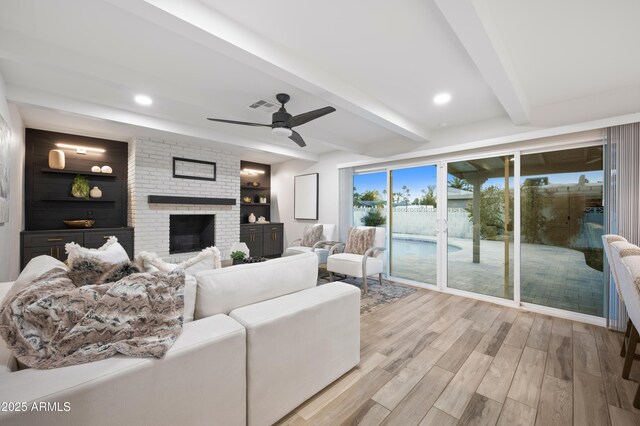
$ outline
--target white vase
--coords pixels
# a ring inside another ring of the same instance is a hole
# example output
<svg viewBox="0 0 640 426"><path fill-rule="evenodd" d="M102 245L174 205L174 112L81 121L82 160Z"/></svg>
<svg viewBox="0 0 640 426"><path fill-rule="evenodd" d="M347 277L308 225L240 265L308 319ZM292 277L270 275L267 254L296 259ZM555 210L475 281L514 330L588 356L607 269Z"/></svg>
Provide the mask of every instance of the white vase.
<svg viewBox="0 0 640 426"><path fill-rule="evenodd" d="M101 167L99 166L93 166L91 169L92 172L95 173L101 173Z"/></svg>
<svg viewBox="0 0 640 426"><path fill-rule="evenodd" d="M267 203L267 198L265 197L260 197L259 199L260 203Z"/></svg>
<svg viewBox="0 0 640 426"><path fill-rule="evenodd" d="M93 198L101 198L102 196L102 192L99 187L95 186L90 191L90 197Z"/></svg>
<svg viewBox="0 0 640 426"><path fill-rule="evenodd" d="M54 169L63 170L65 167L65 155L63 151L54 149L49 151L49 155L48 160L49 168Z"/></svg>
<svg viewBox="0 0 640 426"><path fill-rule="evenodd" d="M103 166L102 165L101 172L107 174L113 173L111 172L113 171L112 168L109 166L105 166L107 165Z"/></svg>
<svg viewBox="0 0 640 426"><path fill-rule="evenodd" d="M256 218L254 214L252 213L251 213L248 218L249 223L254 223L256 222Z"/></svg>

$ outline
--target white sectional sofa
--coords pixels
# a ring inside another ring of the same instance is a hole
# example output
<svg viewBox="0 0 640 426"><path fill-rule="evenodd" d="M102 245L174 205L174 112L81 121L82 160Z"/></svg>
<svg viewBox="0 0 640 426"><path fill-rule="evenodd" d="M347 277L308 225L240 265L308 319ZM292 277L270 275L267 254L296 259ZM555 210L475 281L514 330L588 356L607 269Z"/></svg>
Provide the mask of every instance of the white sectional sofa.
<svg viewBox="0 0 640 426"><path fill-rule="evenodd" d="M15 360L0 339L0 404L23 403L28 411L0 411L0 425L177 425L270 425L359 363L359 322L360 290L343 282L317 286L317 256L310 253L261 263L200 272L196 276L198 287L196 302L195 321L185 324L183 332L163 360L139 359L120 356L91 363L50 370L17 370ZM12 283L0 284L0 300L4 295ZM56 411L32 411L34 407Z"/></svg>

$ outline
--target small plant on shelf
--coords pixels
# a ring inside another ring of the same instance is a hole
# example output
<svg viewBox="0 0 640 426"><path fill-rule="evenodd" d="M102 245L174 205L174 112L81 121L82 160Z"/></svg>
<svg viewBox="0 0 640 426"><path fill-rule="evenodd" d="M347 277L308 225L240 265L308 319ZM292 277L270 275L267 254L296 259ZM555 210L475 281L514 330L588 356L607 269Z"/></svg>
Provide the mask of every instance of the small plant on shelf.
<svg viewBox="0 0 640 426"><path fill-rule="evenodd" d="M267 203L267 195L263 193L261 193L257 195L258 198L260 203Z"/></svg>
<svg viewBox="0 0 640 426"><path fill-rule="evenodd" d="M239 264L243 263L246 256L246 255L247 254L242 251L235 251L230 254L230 256L233 260L233 264Z"/></svg>
<svg viewBox="0 0 640 426"><path fill-rule="evenodd" d="M89 199L90 191L90 186L88 178L85 176L77 175L73 180L71 191L72 197L80 198Z"/></svg>

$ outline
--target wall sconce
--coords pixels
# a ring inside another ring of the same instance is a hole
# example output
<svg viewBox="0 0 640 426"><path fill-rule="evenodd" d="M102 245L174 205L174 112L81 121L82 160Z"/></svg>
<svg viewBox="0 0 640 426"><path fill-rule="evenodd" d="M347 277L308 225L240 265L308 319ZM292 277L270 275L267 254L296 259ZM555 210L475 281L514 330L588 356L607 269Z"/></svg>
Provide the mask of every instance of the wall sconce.
<svg viewBox="0 0 640 426"><path fill-rule="evenodd" d="M75 149L77 154L87 154L87 152L105 153L106 151L105 149L99 148L90 147L74 145L63 143L56 143L55 146L59 148L71 149Z"/></svg>

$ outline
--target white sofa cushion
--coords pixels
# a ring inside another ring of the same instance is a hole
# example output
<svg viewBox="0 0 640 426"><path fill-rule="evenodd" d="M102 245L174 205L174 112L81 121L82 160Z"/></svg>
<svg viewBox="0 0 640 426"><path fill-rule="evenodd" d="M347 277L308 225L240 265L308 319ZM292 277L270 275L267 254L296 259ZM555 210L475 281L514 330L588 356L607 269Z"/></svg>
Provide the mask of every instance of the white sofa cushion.
<svg viewBox="0 0 640 426"><path fill-rule="evenodd" d="M196 273L197 285L197 291L195 315L196 319L202 318L221 313L228 313L234 309L309 288L317 286L318 263L317 256L311 252L297 256L284 257L259 263L232 266L225 268Z"/></svg>
<svg viewBox="0 0 640 426"><path fill-rule="evenodd" d="M0 339L0 381L2 381L2 375L5 373L9 373L16 370L16 360L11 351L7 346L5 341L2 339ZM14 283L12 282L5 282L0 284L0 300L3 300L6 295L10 290Z"/></svg>
<svg viewBox="0 0 640 426"><path fill-rule="evenodd" d="M50 256L42 255L34 258L29 261L9 290L5 292L4 297L0 297L0 301L3 301L5 297L13 296L14 295L34 280L42 275L46 272L52 269L57 268L68 270L68 267L62 262Z"/></svg>
<svg viewBox="0 0 640 426"><path fill-rule="evenodd" d="M33 425L46 425L53 426L90 424L94 426L125 425L246 425L246 331L240 324L226 315L218 315L185 325L184 330L163 359L136 358L119 355L100 361L49 370L28 369L6 374L0 380L0 401L14 401L27 402L29 407L36 401L70 403L72 409L67 412L34 411L25 413L17 412L0 412L0 423L4 426Z"/></svg>
<svg viewBox="0 0 640 426"><path fill-rule="evenodd" d="M252 426L272 424L358 364L360 357L360 291L352 285L336 282L308 289L234 310L229 314L247 329L247 390L248 424Z"/></svg>
<svg viewBox="0 0 640 426"><path fill-rule="evenodd" d="M362 277L362 262L363 256L361 255L349 253L340 253L329 256L327 263L327 270L338 273L356 277ZM381 273L383 272L383 259L377 258L367 257L367 274L370 275Z"/></svg>

